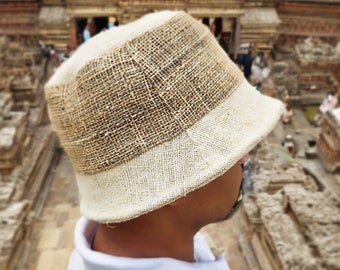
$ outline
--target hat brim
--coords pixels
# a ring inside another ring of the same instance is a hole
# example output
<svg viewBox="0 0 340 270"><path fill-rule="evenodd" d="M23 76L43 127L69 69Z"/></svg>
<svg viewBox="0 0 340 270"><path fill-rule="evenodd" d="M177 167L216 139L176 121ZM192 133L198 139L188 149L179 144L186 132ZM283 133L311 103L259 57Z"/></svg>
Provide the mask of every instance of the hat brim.
<svg viewBox="0 0 340 270"><path fill-rule="evenodd" d="M171 140L156 146L141 155L111 169L94 175L82 175L76 172L76 176L81 196L80 201L80 209L82 214L88 218L103 223L114 223L129 220L159 208L212 181L232 167L240 158L251 150L273 129L280 117L283 110L283 104L278 100L261 94L253 88L245 79L231 96L184 132Z"/></svg>

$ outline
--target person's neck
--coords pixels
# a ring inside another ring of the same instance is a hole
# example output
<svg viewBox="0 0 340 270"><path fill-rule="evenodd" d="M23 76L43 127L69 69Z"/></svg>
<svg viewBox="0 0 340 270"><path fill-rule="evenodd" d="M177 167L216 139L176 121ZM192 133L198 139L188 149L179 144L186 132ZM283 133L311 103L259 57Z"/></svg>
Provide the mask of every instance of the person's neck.
<svg viewBox="0 0 340 270"><path fill-rule="evenodd" d="M93 243L93 249L97 251L116 256L121 256L135 258L153 258L168 257L189 262L194 262L194 255L193 238L196 232L183 224L180 220L172 219L167 215L162 217L162 214L155 216L152 212L136 219L129 221L117 224L113 227L102 224L99 225Z"/></svg>

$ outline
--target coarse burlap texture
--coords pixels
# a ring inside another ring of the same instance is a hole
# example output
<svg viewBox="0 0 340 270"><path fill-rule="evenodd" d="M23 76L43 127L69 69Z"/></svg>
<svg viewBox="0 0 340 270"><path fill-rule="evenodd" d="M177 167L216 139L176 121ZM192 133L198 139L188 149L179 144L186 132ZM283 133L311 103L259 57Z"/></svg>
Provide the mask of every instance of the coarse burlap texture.
<svg viewBox="0 0 340 270"><path fill-rule="evenodd" d="M51 123L74 166L79 189L81 213L90 219L105 223L126 221L161 207L208 183L225 172L269 133L279 119L282 109L280 101L261 95L244 79L242 74L220 47L209 29L184 12L163 11L145 16L135 22L100 33L81 46L68 61L63 64L45 86L45 91Z"/></svg>

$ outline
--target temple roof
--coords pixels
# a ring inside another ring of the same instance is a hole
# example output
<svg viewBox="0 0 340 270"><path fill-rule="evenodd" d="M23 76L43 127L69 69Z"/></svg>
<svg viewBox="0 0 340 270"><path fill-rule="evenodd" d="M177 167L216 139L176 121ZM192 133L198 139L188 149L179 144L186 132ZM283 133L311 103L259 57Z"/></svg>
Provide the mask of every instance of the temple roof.
<svg viewBox="0 0 340 270"><path fill-rule="evenodd" d="M280 24L281 20L280 20L275 8L245 8L245 14L241 17L240 22L241 20L241 25L253 25L254 27L258 27L262 25L276 25Z"/></svg>

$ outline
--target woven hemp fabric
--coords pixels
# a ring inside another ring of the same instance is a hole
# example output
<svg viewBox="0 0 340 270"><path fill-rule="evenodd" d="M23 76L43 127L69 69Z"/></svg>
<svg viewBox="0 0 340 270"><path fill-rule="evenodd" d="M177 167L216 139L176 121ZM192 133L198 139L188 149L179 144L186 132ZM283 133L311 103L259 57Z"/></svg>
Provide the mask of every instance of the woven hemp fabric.
<svg viewBox="0 0 340 270"><path fill-rule="evenodd" d="M243 75L220 47L208 28L184 13L179 13L164 24L142 34L110 50L85 64L78 72L72 81L61 85L54 85L45 89L51 115L54 119L53 127L58 134L64 148L78 172L89 175L104 171L133 158L166 141L175 137L192 125L230 96L243 80Z"/></svg>

